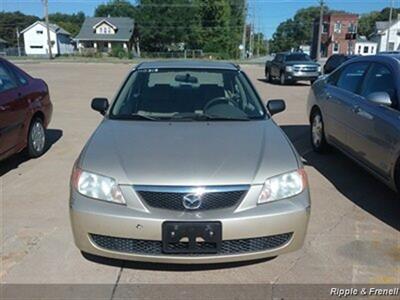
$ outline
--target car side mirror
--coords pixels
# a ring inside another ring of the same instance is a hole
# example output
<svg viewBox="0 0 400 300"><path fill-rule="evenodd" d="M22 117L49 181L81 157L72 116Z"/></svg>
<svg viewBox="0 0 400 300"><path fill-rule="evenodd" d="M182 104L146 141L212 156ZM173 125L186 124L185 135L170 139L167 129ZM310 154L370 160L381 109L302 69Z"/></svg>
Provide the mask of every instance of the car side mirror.
<svg viewBox="0 0 400 300"><path fill-rule="evenodd" d="M94 110L99 112L103 115L105 114L109 106L108 99L106 98L94 98L91 103L91 108Z"/></svg>
<svg viewBox="0 0 400 300"><path fill-rule="evenodd" d="M274 115L283 111L286 109L286 105L284 100L277 99L273 99L268 101L266 106L271 115Z"/></svg>
<svg viewBox="0 0 400 300"><path fill-rule="evenodd" d="M393 104L389 94L386 92L376 92L369 94L366 98L367 100L372 102L376 104L387 106L391 106Z"/></svg>

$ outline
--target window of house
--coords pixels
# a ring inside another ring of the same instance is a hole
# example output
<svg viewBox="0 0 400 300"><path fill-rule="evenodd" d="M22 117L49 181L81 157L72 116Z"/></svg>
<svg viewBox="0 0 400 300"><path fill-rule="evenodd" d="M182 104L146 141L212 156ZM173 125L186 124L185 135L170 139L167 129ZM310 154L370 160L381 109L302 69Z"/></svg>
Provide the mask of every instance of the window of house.
<svg viewBox="0 0 400 300"><path fill-rule="evenodd" d="M358 47L358 54L361 54L361 48L362 48L360 44Z"/></svg>
<svg viewBox="0 0 400 300"><path fill-rule="evenodd" d="M373 45L371 48L371 53L373 54L375 51L375 49Z"/></svg>
<svg viewBox="0 0 400 300"><path fill-rule="evenodd" d="M329 24L327 23L323 23L322 29L323 33L328 33L329 28Z"/></svg>
<svg viewBox="0 0 400 300"><path fill-rule="evenodd" d="M41 30L37 30L36 33L39 34L43 34L43 31Z"/></svg>
<svg viewBox="0 0 400 300"><path fill-rule="evenodd" d="M368 46L364 46L363 51L364 54L367 54L369 51L369 47Z"/></svg>
<svg viewBox="0 0 400 300"><path fill-rule="evenodd" d="M350 23L352 24L349 24L348 31L348 33L356 33L357 29L357 27L354 23Z"/></svg>
<svg viewBox="0 0 400 300"><path fill-rule="evenodd" d="M340 52L340 44L337 42L335 42L333 46L333 53L335 53L335 54Z"/></svg>
<svg viewBox="0 0 400 300"><path fill-rule="evenodd" d="M395 43L394 42L390 42L389 44L389 48L388 51L394 51L395 45Z"/></svg>
<svg viewBox="0 0 400 300"><path fill-rule="evenodd" d="M334 25L334 32L337 33L341 33L342 25L340 22L336 22Z"/></svg>

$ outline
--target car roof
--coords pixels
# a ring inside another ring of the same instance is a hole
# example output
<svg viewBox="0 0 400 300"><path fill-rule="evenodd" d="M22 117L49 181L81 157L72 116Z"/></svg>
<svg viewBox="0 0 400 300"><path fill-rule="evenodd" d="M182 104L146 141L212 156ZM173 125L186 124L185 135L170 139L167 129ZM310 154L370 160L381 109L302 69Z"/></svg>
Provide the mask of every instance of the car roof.
<svg viewBox="0 0 400 300"><path fill-rule="evenodd" d="M400 63L400 55L396 54L388 54L378 55L380 54L376 55L362 56L355 57L351 59L351 63L362 61L373 62L379 62L392 64L395 63Z"/></svg>
<svg viewBox="0 0 400 300"><path fill-rule="evenodd" d="M145 69L164 68L168 68L175 69L173 68L192 69L211 69L230 70L234 70L236 71L240 69L239 66L232 63L207 60L160 60L158 61L151 61L143 62L136 66L136 69Z"/></svg>
<svg viewBox="0 0 400 300"><path fill-rule="evenodd" d="M399 66L400 62L400 55L390 55L384 54L386 55L376 55L360 56L349 59L344 62L341 66L343 67L353 63L362 62L367 62L371 63L375 62L376 63L380 63L391 66L392 68L396 68Z"/></svg>

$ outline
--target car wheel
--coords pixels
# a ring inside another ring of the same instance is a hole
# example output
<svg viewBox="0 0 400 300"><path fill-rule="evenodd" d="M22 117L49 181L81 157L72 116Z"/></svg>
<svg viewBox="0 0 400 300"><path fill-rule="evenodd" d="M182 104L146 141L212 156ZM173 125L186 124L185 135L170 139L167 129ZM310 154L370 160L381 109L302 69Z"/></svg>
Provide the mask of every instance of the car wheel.
<svg viewBox="0 0 400 300"><path fill-rule="evenodd" d="M280 78L280 84L282 85L286 85L287 82L286 77L284 73L281 73Z"/></svg>
<svg viewBox="0 0 400 300"><path fill-rule="evenodd" d="M28 134L28 138L27 153L30 158L35 158L40 156L44 153L45 149L46 139L46 130L44 127L43 122L40 118L36 118L31 122Z"/></svg>
<svg viewBox="0 0 400 300"><path fill-rule="evenodd" d="M269 70L266 69L265 73L266 81L270 83L271 81L271 75L269 71Z"/></svg>
<svg viewBox="0 0 400 300"><path fill-rule="evenodd" d="M324 124L322 116L320 111L318 110L317 110L312 114L311 119L311 143L314 151L320 153L321 153L325 152L328 148L329 147L326 141L325 137Z"/></svg>

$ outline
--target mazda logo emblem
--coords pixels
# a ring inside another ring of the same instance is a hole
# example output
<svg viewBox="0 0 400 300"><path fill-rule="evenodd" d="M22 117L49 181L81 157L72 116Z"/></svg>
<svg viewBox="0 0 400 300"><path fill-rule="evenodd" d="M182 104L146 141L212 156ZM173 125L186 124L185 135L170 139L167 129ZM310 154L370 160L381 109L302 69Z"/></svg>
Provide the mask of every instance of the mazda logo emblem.
<svg viewBox="0 0 400 300"><path fill-rule="evenodd" d="M183 196L183 200L182 203L185 208L185 209L194 210L200 208L200 207L202 203L202 196L198 194L187 194Z"/></svg>

